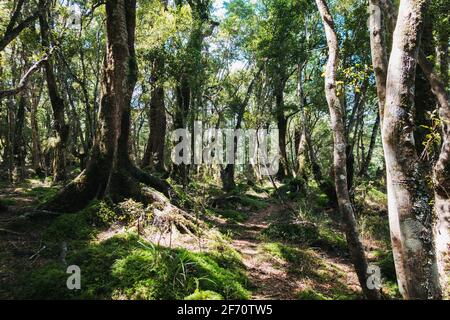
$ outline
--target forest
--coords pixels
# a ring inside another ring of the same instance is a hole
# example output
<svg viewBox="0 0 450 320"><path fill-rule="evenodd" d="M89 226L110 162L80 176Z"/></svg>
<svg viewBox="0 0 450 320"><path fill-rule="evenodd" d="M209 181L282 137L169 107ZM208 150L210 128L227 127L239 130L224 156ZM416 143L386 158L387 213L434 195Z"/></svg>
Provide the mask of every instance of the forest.
<svg viewBox="0 0 450 320"><path fill-rule="evenodd" d="M450 300L450 137L449 68L450 0L0 0L0 300L58 299L135 300Z"/></svg>

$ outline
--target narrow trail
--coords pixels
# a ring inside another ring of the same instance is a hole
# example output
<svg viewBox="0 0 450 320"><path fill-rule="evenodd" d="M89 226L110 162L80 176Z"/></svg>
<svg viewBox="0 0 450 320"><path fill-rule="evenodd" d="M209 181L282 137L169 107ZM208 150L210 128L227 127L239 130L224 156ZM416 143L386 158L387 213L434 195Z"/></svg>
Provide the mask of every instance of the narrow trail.
<svg viewBox="0 0 450 320"><path fill-rule="evenodd" d="M307 277L289 272L289 263L272 257L263 250L264 246L267 242L260 236L263 231L268 228L274 217L286 214L287 210L283 205L276 203L271 203L269 206L250 215L249 219L240 225L239 233L235 234L232 244L235 249L241 254L243 262L247 270L248 277L253 290L253 299L264 299L268 300L277 299L293 300L298 299L298 293L310 286L312 281ZM356 275L350 262L346 259L332 257L318 248L316 248L319 255L327 265L336 281L339 285L343 285L356 291L360 291ZM313 287L327 293L334 285L314 282ZM334 274L334 270L340 270Z"/></svg>
<svg viewBox="0 0 450 320"><path fill-rule="evenodd" d="M253 299L295 299L295 293L301 285L295 278L291 276L284 270L280 264L270 260L262 259L261 250L261 246L265 243L258 237L264 229L268 228L270 223L269 218L272 214L282 213L285 208L278 204L271 204L266 208L252 214L248 220L242 226L242 232L234 239L232 243L235 249L241 253L244 265L246 266L251 283L255 288L253 295Z"/></svg>

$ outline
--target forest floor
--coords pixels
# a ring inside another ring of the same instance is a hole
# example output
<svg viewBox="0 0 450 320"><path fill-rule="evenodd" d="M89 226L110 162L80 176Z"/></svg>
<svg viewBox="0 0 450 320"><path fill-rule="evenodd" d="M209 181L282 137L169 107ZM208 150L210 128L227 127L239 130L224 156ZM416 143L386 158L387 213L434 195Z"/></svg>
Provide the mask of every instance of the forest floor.
<svg viewBox="0 0 450 320"><path fill-rule="evenodd" d="M208 198L202 193L201 200L203 213L200 217L207 225L205 230L186 233L172 230L163 234L151 226L142 231L137 223L128 216L122 215L124 207L133 212L143 210L139 204L132 201L121 206L120 219L111 219L117 215L117 208L98 201L80 213L34 219L18 219L24 208L32 208L52 197L59 189L39 180L30 180L26 183L15 187L1 185L0 190L0 207L0 298L11 299L17 298L156 299L212 299L216 298L235 299L361 299L361 291L347 252L346 243L335 212L326 206L323 195L315 189L300 196L289 191L281 197L268 187L246 187L231 196L222 194L216 186L207 185ZM370 262L380 266L383 274L383 291L388 299L397 297L386 229L386 218L382 209L360 217L360 229ZM65 265L79 264L83 272L83 290L72 292L65 287L66 274ZM369 192L363 196L365 202L378 207L381 200ZM185 193L187 203L199 195ZM220 203L213 203L217 198L221 199Z"/></svg>
<svg viewBox="0 0 450 320"><path fill-rule="evenodd" d="M253 299L282 299L295 300L302 296L309 295L313 298L325 297L321 292L329 292L338 285L342 291L346 291L349 297L361 297L357 278L348 259L344 259L331 256L319 248L302 250L287 244L268 242L260 236L269 227L271 222L287 214L288 207L278 204L271 204L267 207L251 214L248 220L243 223L241 230L232 241L233 246L241 255L251 282L254 286ZM325 284L320 281L328 270L330 278L335 277L332 282ZM323 272L320 277L317 272Z"/></svg>

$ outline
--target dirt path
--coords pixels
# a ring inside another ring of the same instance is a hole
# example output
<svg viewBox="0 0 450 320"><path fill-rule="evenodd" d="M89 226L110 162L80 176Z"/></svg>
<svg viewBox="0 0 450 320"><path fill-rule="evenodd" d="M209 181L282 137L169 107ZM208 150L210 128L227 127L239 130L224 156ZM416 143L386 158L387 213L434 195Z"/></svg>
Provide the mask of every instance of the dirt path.
<svg viewBox="0 0 450 320"><path fill-rule="evenodd" d="M289 300L298 299L298 293L312 286L319 291L328 292L335 287L341 286L353 291L359 291L359 285L351 263L346 259L332 257L317 247L317 254L332 277L324 282L310 279L301 275L289 272L289 263L272 257L262 249L266 243L259 235L267 228L268 228L274 217L285 215L288 211L283 205L271 203L267 208L257 211L250 216L248 220L240 225L239 233L236 234L232 242L233 247L242 255L243 262L247 270L249 279L253 288L253 299L282 299ZM334 284L327 283L328 281L335 282Z"/></svg>
<svg viewBox="0 0 450 320"><path fill-rule="evenodd" d="M281 213L284 209L280 204L271 204L266 208L254 213L250 217L245 223L241 225L242 230L232 243L235 249L241 253L244 265L246 266L251 283L255 288L253 295L253 299L295 299L295 293L299 288L300 285L295 278L291 276L284 270L280 264L262 257L261 246L265 243L258 238L262 231L270 225L269 217L274 214Z"/></svg>

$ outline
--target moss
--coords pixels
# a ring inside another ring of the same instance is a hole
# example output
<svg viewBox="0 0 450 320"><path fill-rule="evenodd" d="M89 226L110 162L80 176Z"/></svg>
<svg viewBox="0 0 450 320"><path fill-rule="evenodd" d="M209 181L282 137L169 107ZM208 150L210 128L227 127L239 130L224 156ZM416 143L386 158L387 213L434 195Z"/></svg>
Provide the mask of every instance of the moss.
<svg viewBox="0 0 450 320"><path fill-rule="evenodd" d="M185 296L185 300L223 300L223 297L219 294L213 291L208 290L204 291L200 290L196 290L194 293L186 297Z"/></svg>
<svg viewBox="0 0 450 320"><path fill-rule="evenodd" d="M35 198L40 203L44 203L55 197L59 190L59 188L55 187L35 187L26 191L26 195Z"/></svg>
<svg viewBox="0 0 450 320"><path fill-rule="evenodd" d="M334 230L331 228L325 226L321 226L320 228L319 226L319 233L320 239L315 243L316 245L320 244L325 250L335 249L343 251L347 250L347 243L344 235L342 232L338 232Z"/></svg>
<svg viewBox="0 0 450 320"><path fill-rule="evenodd" d="M82 213L78 213L74 214L64 214L58 217L48 228L45 232L43 236L44 241L53 243L68 240L86 240L91 238L94 232L93 228L89 225L86 216Z"/></svg>
<svg viewBox="0 0 450 320"><path fill-rule="evenodd" d="M82 249L69 251L66 260L69 265L73 264L81 267L82 289L72 292L65 288L65 282L68 276L60 265L50 264L31 273L24 281L23 287L27 289L23 293L23 298L46 298L49 290L53 298L87 298L104 299L117 298L140 299L182 299L192 294L195 290L204 291L213 291L228 299L245 299L250 298L250 292L245 288L246 280L241 264L236 260L236 256L216 252L212 253L196 253L181 249L174 249L159 247L146 242L134 234L126 234L113 237L103 242L97 243L91 243ZM41 288L34 288L37 284Z"/></svg>
<svg viewBox="0 0 450 320"><path fill-rule="evenodd" d="M358 227L362 236L371 239L378 241L382 243L386 246L390 246L390 236L389 223L388 219L384 216L376 215L361 215L358 220Z"/></svg>
<svg viewBox="0 0 450 320"><path fill-rule="evenodd" d="M71 274L66 273L66 268L60 263L51 262L27 275L22 280L23 284L17 288L17 296L25 298L35 298L52 300L59 299L76 299L79 294L79 290L69 290L66 285L67 279ZM83 282L81 282L82 286Z"/></svg>
<svg viewBox="0 0 450 320"><path fill-rule="evenodd" d="M387 201L387 194L378 190L374 188L369 188L367 191L367 195L372 201L380 203L386 203Z"/></svg>
<svg viewBox="0 0 450 320"><path fill-rule="evenodd" d="M297 294L297 298L300 300L331 300L330 298L326 296L321 293L314 290L314 289L309 288L302 291L301 291Z"/></svg>

